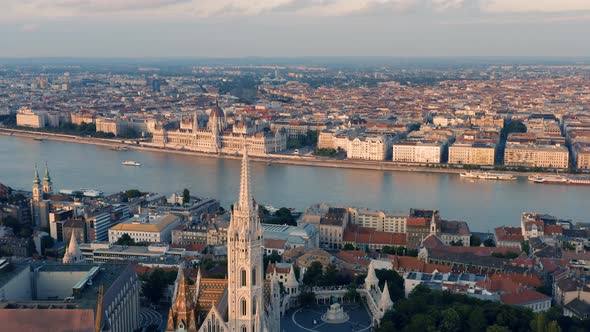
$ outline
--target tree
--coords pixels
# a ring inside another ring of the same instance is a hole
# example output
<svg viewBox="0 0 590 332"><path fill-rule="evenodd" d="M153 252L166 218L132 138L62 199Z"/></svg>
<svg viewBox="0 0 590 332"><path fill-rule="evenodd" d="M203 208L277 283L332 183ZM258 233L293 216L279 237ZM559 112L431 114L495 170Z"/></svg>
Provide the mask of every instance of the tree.
<svg viewBox="0 0 590 332"><path fill-rule="evenodd" d="M188 189L186 187L183 191L183 199L182 197L183 204L187 204L190 203L190 193Z"/></svg>
<svg viewBox="0 0 590 332"><path fill-rule="evenodd" d="M486 332L511 332L511 330L503 326L497 325L491 325L493 326L489 326L486 330Z"/></svg>
<svg viewBox="0 0 590 332"><path fill-rule="evenodd" d="M299 303L303 306L307 307L312 306L315 302L315 293L314 293L310 291L305 291L307 292L302 292L299 296Z"/></svg>
<svg viewBox="0 0 590 332"><path fill-rule="evenodd" d="M281 224L285 224L293 226L296 226L297 224L289 208L282 207L276 211L274 215L279 219Z"/></svg>
<svg viewBox="0 0 590 332"><path fill-rule="evenodd" d="M321 285L325 286L329 286L336 285L338 282L338 271L337 267L333 264L329 264L326 268L326 270L321 279Z"/></svg>
<svg viewBox="0 0 590 332"><path fill-rule="evenodd" d="M557 321L553 320L554 321L549 322L548 326L547 324L546 332L561 332L562 330Z"/></svg>
<svg viewBox="0 0 590 332"><path fill-rule="evenodd" d="M545 314L541 313L535 316L535 317L531 322L531 330L534 332L545 332L546 326Z"/></svg>
<svg viewBox="0 0 590 332"><path fill-rule="evenodd" d="M470 238L470 246L475 247L477 247L481 245L481 240L478 236L472 235Z"/></svg>
<svg viewBox="0 0 590 332"><path fill-rule="evenodd" d="M316 286L321 284L321 280L323 275L323 267L320 261L313 261L310 266L305 272L303 278L303 284L307 286Z"/></svg>
<svg viewBox="0 0 590 332"><path fill-rule="evenodd" d="M456 310L452 308L449 308L442 311L442 319L440 325L440 332L452 332L460 330L461 326L461 320Z"/></svg>
<svg viewBox="0 0 590 332"><path fill-rule="evenodd" d="M45 250L48 248L52 248L54 244L54 239L50 236L43 236L41 239L41 251L43 251L39 254L44 255L45 255Z"/></svg>
<svg viewBox="0 0 590 332"><path fill-rule="evenodd" d="M521 250L527 254L528 256L530 252L530 246L529 241L523 241L521 244Z"/></svg>
<svg viewBox="0 0 590 332"><path fill-rule="evenodd" d="M354 245L350 244L351 243L346 243L343 248L343 250L347 251L348 250L355 250L355 249Z"/></svg>
<svg viewBox="0 0 590 332"><path fill-rule="evenodd" d="M380 281L379 286L384 287L385 282L387 282L390 296L393 301L404 298L404 281L402 277L394 270L382 269L376 269L375 273L377 277Z"/></svg>
<svg viewBox="0 0 590 332"><path fill-rule="evenodd" d="M484 239L483 243L485 247L494 247L496 246L494 240L490 238L489 238L485 240Z"/></svg>
<svg viewBox="0 0 590 332"><path fill-rule="evenodd" d="M132 238L126 233L124 233L115 243L116 245L120 245L133 246L137 245L133 238Z"/></svg>
<svg viewBox="0 0 590 332"><path fill-rule="evenodd" d="M164 289L168 284L166 280L166 275L162 269L157 268L145 278L144 282L142 286L142 291L143 295L147 297L152 303L159 303L159 302L163 295Z"/></svg>
<svg viewBox="0 0 590 332"><path fill-rule="evenodd" d="M485 330L487 325L487 321L484 314L484 310L482 308L478 307L471 311L467 323L468 327L468 331L473 332L478 332L483 331Z"/></svg>
<svg viewBox="0 0 590 332"><path fill-rule="evenodd" d="M141 197L142 194L141 193L138 189L130 189L126 191L125 194L126 195L128 199L136 198L137 197Z"/></svg>

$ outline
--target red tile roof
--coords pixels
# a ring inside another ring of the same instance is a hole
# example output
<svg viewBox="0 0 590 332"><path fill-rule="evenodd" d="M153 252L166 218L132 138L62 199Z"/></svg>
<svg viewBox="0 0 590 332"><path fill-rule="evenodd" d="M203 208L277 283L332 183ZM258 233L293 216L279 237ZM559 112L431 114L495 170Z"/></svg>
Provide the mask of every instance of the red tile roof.
<svg viewBox="0 0 590 332"><path fill-rule="evenodd" d="M265 237L264 242L264 246L265 248L274 249L285 249L286 241L287 240L277 239L266 239Z"/></svg>
<svg viewBox="0 0 590 332"><path fill-rule="evenodd" d="M504 304L513 305L518 305L550 299L550 297L542 293L532 290L526 289L522 290L512 293L504 294L500 295L500 299Z"/></svg>
<svg viewBox="0 0 590 332"><path fill-rule="evenodd" d="M411 217L407 219L407 226L417 226L415 227L421 226L425 227L426 226L429 224L429 220L426 218L415 218Z"/></svg>
<svg viewBox="0 0 590 332"><path fill-rule="evenodd" d="M508 227L504 226L506 227L499 227L495 228L495 233L497 238L501 241L505 241L520 242L524 241L524 237L522 235L522 231L520 227Z"/></svg>
<svg viewBox="0 0 590 332"><path fill-rule="evenodd" d="M0 314L1 330L6 331L41 331L64 332L90 332L94 331L94 311L91 309L1 309Z"/></svg>

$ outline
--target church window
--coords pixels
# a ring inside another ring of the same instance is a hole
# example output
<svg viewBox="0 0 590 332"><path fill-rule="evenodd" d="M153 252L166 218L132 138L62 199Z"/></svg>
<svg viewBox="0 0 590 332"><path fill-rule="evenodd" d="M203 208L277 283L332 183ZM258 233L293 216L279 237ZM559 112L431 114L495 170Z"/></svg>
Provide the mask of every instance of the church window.
<svg viewBox="0 0 590 332"><path fill-rule="evenodd" d="M253 297L252 302L253 300L252 305L252 315L256 315L257 306L256 306L257 304L256 297Z"/></svg>
<svg viewBox="0 0 590 332"><path fill-rule="evenodd" d="M240 282L241 287L246 287L246 280L247 274L246 276L246 271L245 269L241 269L241 284Z"/></svg>
<svg viewBox="0 0 590 332"><path fill-rule="evenodd" d="M241 304L241 314L244 316L248 315L247 314L247 304L246 299L243 298L240 300Z"/></svg>
<svg viewBox="0 0 590 332"><path fill-rule="evenodd" d="M241 332L247 332L247 329L245 325L242 325L241 330Z"/></svg>
<svg viewBox="0 0 590 332"><path fill-rule="evenodd" d="M257 279L256 272L256 268L253 268L252 271L252 278L251 282L253 286L256 286Z"/></svg>

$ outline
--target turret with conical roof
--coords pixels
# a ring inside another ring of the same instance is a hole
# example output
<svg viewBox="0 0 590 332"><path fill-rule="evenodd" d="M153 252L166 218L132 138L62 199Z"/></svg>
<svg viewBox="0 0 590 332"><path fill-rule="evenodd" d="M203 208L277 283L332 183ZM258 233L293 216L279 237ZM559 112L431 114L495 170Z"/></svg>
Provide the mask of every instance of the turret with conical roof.
<svg viewBox="0 0 590 332"><path fill-rule="evenodd" d="M298 293L299 284L296 278L296 277L293 266L291 266L289 273L289 274L285 283L285 287L287 291L287 293L293 295Z"/></svg>
<svg viewBox="0 0 590 332"><path fill-rule="evenodd" d="M376 276L372 260L369 265L367 276L365 279L365 288L368 290L373 290L377 289L377 288L379 281L377 277Z"/></svg>
<svg viewBox="0 0 590 332"><path fill-rule="evenodd" d="M71 264L80 263L84 261L84 259L75 236L75 233L72 229L70 241L68 247L68 248L65 253L63 259L63 263L66 264Z"/></svg>
<svg viewBox="0 0 590 332"><path fill-rule="evenodd" d="M385 282L385 285L383 290L382 293L379 305L380 311L385 312L390 309L393 305L393 301L392 301L389 293L388 286L387 282Z"/></svg>

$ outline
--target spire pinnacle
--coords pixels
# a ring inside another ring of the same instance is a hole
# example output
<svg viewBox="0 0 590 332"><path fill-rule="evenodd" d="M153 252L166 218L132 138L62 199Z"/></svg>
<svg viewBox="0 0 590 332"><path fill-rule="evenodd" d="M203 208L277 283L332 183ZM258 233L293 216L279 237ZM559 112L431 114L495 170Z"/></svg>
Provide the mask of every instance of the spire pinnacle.
<svg viewBox="0 0 590 332"><path fill-rule="evenodd" d="M241 173L240 187L240 191L238 205L239 209L243 211L246 210L253 210L253 204L250 186L250 177L249 160L247 151L246 140L244 136L243 145L243 153Z"/></svg>
<svg viewBox="0 0 590 332"><path fill-rule="evenodd" d="M35 164L35 170L33 184L39 184L40 182L39 175L38 171L37 164Z"/></svg>
<svg viewBox="0 0 590 332"><path fill-rule="evenodd" d="M45 170L44 181L49 182L51 182L51 178L49 172L47 162L45 162Z"/></svg>

